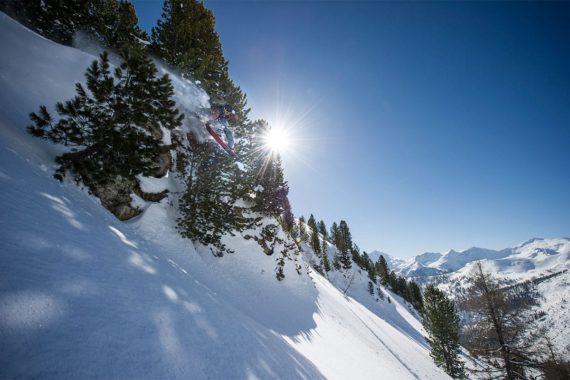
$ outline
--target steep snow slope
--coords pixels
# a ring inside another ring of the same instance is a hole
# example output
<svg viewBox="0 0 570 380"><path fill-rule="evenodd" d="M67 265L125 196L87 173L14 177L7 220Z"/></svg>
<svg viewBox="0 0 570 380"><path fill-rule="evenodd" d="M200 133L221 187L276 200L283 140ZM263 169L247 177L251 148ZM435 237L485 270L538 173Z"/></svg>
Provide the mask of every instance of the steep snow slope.
<svg viewBox="0 0 570 380"><path fill-rule="evenodd" d="M27 115L42 103L52 108L56 101L73 97L75 81L83 81L83 72L94 56L52 43L34 34L0 13L0 184L0 378L178 378L182 379L229 378L338 378L433 379L448 378L430 360L419 323L396 296L391 303L377 302L359 287L349 287L346 296L317 273L297 275L292 264L287 263L284 282L274 280L275 257L267 257L254 242L228 236L225 242L237 252L220 259L195 249L189 241L181 238L175 231L173 211L167 198L161 204L149 204L141 218L122 224L100 206L97 200L72 184L53 181L53 157L61 148L26 135ZM185 110L196 110L208 103L204 93L190 83L176 79L176 94ZM366 277L354 270L353 283L365 283ZM150 181L146 186L175 186L173 181L163 179L161 185ZM349 280L335 273L337 285Z"/></svg>
<svg viewBox="0 0 570 380"><path fill-rule="evenodd" d="M546 332L547 336L560 353L570 360L570 309L569 305L570 301L570 270L560 275L538 284L537 291L543 296L535 310L543 312L544 316L540 319L539 324Z"/></svg>

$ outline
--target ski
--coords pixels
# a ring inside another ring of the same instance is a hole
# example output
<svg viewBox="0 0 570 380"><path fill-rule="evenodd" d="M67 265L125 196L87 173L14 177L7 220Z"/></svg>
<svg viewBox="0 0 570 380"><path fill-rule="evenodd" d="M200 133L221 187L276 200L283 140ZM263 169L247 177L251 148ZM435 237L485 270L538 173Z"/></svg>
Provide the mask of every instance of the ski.
<svg viewBox="0 0 570 380"><path fill-rule="evenodd" d="M238 161L240 160L238 155L225 143L222 139L211 127L209 121L205 126L208 131L216 141L224 150Z"/></svg>

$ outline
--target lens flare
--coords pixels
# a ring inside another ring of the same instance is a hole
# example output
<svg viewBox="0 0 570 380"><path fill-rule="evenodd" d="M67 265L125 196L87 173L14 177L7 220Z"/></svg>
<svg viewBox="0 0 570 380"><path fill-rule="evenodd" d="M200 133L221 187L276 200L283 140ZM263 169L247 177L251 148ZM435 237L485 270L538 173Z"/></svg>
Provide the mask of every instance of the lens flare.
<svg viewBox="0 0 570 380"><path fill-rule="evenodd" d="M290 147L290 139L288 135L285 130L278 128L271 128L267 133L264 138L264 144L266 148L273 152L282 153L286 152Z"/></svg>

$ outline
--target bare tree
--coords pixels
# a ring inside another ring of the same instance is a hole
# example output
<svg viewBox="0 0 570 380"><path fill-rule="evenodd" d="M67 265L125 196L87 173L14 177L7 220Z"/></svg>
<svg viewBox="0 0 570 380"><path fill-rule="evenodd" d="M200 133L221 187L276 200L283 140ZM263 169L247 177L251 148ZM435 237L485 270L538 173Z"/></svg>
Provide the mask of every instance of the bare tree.
<svg viewBox="0 0 570 380"><path fill-rule="evenodd" d="M486 372L493 378L504 378L509 380L526 379L528 368L540 368L538 361L539 356L534 347L536 331L532 331L533 319L529 313L523 313L533 305L533 297L509 288L501 288L496 280L489 272L485 271L480 262L475 265L475 269L470 279L470 298L464 305L465 310L472 320L464 333L464 345L477 357L488 365Z"/></svg>

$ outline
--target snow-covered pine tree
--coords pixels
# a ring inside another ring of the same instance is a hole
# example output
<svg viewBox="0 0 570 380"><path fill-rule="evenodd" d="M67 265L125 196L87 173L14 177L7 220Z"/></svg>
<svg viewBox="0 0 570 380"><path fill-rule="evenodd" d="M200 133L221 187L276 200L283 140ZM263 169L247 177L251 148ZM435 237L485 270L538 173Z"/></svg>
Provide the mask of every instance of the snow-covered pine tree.
<svg viewBox="0 0 570 380"><path fill-rule="evenodd" d="M122 62L111 75L108 53L102 53L99 60L93 62L86 72L87 89L79 82L76 86L77 95L73 99L56 105L60 119L55 123L45 106L41 106L39 114L31 113L33 125L28 128L32 134L70 147L72 150L57 157L58 169L55 177L62 179L68 171L88 186L91 191L100 198L103 204L120 219L129 219L141 211L130 206L132 192L141 192L136 175L163 176L171 163L168 159L171 147L162 143L163 130L170 130L180 125L183 115L179 114L172 99L173 89L168 76L158 77L156 68L146 53L143 45L135 44L121 51Z"/></svg>
<svg viewBox="0 0 570 380"><path fill-rule="evenodd" d="M461 348L459 342L460 320L454 304L443 292L432 285L427 285L424 295L424 314L423 323L424 327L428 333L427 341L431 347L431 351L430 355L438 366L444 369L446 373L455 379L461 379L465 378L464 364L460 358Z"/></svg>

